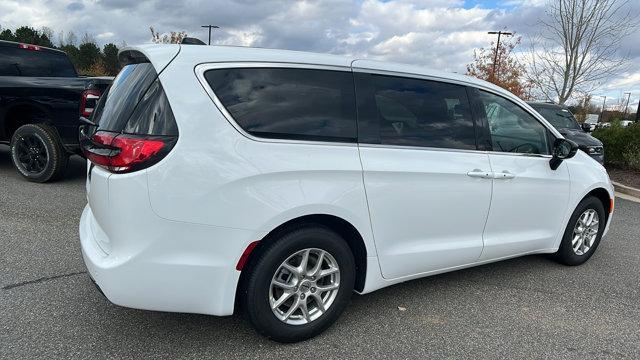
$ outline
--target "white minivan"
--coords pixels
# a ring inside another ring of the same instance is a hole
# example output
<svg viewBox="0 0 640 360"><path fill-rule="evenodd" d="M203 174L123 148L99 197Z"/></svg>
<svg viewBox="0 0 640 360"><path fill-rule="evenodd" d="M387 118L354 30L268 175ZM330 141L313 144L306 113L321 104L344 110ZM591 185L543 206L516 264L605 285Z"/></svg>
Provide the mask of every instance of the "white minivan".
<svg viewBox="0 0 640 360"><path fill-rule="evenodd" d="M580 265L592 256L612 219L614 192L604 168L560 134L526 103L503 89L477 79L405 65L302 52L236 47L185 45L150 45L124 49L119 56L124 66L81 131L81 144L88 161L86 188L88 202L79 225L83 257L91 277L110 302L132 308L229 316L238 307L259 332L277 341L291 342L313 337L331 325L344 310L354 292L363 294L407 280L529 254L548 253L567 265Z"/></svg>

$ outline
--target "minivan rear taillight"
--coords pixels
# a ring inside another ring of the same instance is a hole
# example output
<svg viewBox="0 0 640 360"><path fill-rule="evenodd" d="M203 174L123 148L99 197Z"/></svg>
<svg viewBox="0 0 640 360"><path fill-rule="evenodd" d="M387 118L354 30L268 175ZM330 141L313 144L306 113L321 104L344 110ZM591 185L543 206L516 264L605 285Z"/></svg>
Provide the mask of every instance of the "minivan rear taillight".
<svg viewBox="0 0 640 360"><path fill-rule="evenodd" d="M158 162L172 149L178 137L172 136L162 136L126 134L103 131L98 131L88 138L81 139L81 144L83 152L87 159L95 164L115 173L125 173L143 169L148 167Z"/></svg>
<svg viewBox="0 0 640 360"><path fill-rule="evenodd" d="M80 116L84 117L89 118L93 112L96 106L101 93L98 89L90 89L84 91L81 96L80 105Z"/></svg>

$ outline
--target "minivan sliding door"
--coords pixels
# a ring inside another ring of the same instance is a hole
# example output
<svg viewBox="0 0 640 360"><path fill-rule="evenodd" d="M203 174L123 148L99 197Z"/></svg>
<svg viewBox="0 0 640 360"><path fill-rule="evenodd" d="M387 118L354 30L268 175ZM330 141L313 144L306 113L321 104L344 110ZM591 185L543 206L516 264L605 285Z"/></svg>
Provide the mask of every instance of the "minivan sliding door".
<svg viewBox="0 0 640 360"><path fill-rule="evenodd" d="M483 248L482 233L489 210L492 180L486 176L490 169L488 154L476 150L475 128L465 87L453 84L412 78L367 73L367 69L354 69L358 108L359 148L364 174L364 180L373 231L383 277L390 279L427 273L475 262L479 257Z"/></svg>

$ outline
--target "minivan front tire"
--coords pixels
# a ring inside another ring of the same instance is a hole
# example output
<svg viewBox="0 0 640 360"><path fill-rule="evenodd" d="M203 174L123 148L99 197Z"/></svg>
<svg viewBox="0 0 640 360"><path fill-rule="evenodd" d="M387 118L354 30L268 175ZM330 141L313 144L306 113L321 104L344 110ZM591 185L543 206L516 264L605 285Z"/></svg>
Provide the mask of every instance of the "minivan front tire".
<svg viewBox="0 0 640 360"><path fill-rule="evenodd" d="M581 201L573 212L566 229L559 250L553 255L560 263L571 266L581 265L585 262L592 256L599 244L605 228L607 220L603 204L599 199L593 196L588 196Z"/></svg>
<svg viewBox="0 0 640 360"><path fill-rule="evenodd" d="M240 300L245 315L258 332L276 341L285 343L301 341L318 335L334 323L349 303L355 282L355 261L349 246L338 234L326 227L319 225L308 225L285 233L260 250L256 260L251 262Z"/></svg>

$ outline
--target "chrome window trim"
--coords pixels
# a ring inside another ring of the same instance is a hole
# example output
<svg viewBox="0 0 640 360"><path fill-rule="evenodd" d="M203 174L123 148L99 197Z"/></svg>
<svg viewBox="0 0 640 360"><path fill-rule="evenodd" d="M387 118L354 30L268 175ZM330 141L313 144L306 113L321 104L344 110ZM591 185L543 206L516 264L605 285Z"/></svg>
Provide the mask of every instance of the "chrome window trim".
<svg viewBox="0 0 640 360"><path fill-rule="evenodd" d="M325 70L351 72L350 67L299 63L275 62L219 62L215 63L202 63L195 66L194 71L198 80L205 91L218 109L226 119L240 134L249 139L257 142L295 144L319 145L342 146L357 147L357 138L355 142L342 142L315 140L307 140L285 139L269 138L256 136L249 133L239 126L233 117L223 105L206 80L204 73L209 70L217 69L240 68L288 68Z"/></svg>
<svg viewBox="0 0 640 360"><path fill-rule="evenodd" d="M389 149L408 150L423 150L427 151L450 152L471 153L475 153L482 154L487 152L480 150L464 149L449 148L429 147L423 146L401 145L385 144L363 143L358 143L358 146L362 148L379 148L383 149L385 148Z"/></svg>
<svg viewBox="0 0 640 360"><path fill-rule="evenodd" d="M362 143L358 143L359 148L373 148L405 150L422 150L427 151L448 152L471 153L494 155L516 156L525 157L540 158L551 159L552 155L539 154L517 153L490 151L479 150L463 149L447 148L429 147L405 145L378 144Z"/></svg>
<svg viewBox="0 0 640 360"><path fill-rule="evenodd" d="M389 76L422 80L427 80L447 83L456 85L465 86L479 87L470 83L459 80L436 76L411 73L407 72L401 72L386 70L373 69L354 67L352 69L354 73L358 73L378 75Z"/></svg>
<svg viewBox="0 0 640 360"><path fill-rule="evenodd" d="M487 151L488 154L493 155L500 155L517 156L528 157L535 158L539 158L550 159L554 156L547 154L540 154L520 153L501 152L495 151Z"/></svg>

